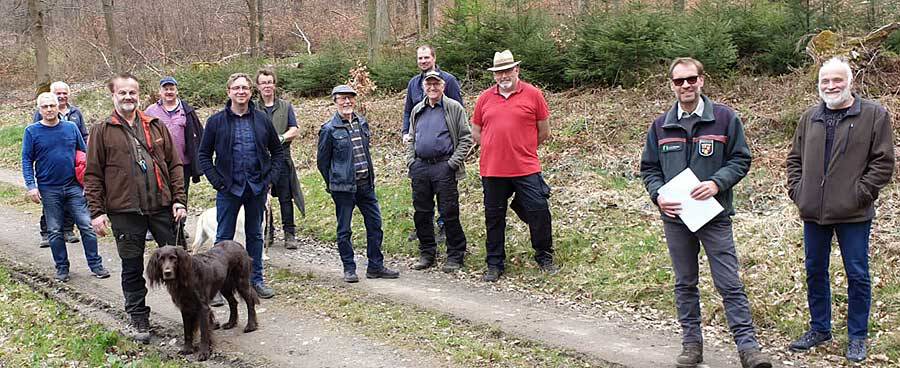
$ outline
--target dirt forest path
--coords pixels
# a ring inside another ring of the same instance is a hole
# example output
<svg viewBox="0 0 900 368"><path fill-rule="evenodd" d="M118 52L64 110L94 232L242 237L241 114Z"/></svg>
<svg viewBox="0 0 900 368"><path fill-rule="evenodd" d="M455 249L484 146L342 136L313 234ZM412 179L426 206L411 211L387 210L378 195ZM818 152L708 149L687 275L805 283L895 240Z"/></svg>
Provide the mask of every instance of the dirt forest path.
<svg viewBox="0 0 900 368"><path fill-rule="evenodd" d="M327 280L338 288L351 288L355 291L377 295L392 301L417 306L465 320L494 327L508 334L577 353L602 366L649 367L671 366L680 348L680 337L671 332L650 328L629 316L601 315L564 306L493 285L478 284L437 272L411 272L406 265L387 261L401 270L401 278L394 280L365 280L351 286L340 281L341 271L339 259L333 247L312 239L304 239L298 251L287 251L277 246L270 249L268 266ZM277 296L263 301L259 311L261 329L250 334L242 334L239 328L213 333L217 339L216 355L210 365L292 367L447 367L453 364L420 351L392 347L384 343L345 332L328 320L292 305L287 298ZM0 206L0 260L27 282L45 289L86 315L115 329L123 329L126 319L122 306L118 259L111 239L103 239L100 249L106 266L114 276L101 281L90 277L79 244L68 245L73 280L66 284L46 281L52 277L53 267L50 251L38 248L38 214ZM155 289L148 296L148 303L153 309L151 320L155 330L165 336L152 342L172 354L180 345L181 317L164 290ZM708 340L705 358L708 367L740 367L731 344L711 345ZM21 174L11 169L0 169L0 181L22 186ZM226 319L227 308L216 308L220 320ZM246 322L245 310L241 310L240 327Z"/></svg>

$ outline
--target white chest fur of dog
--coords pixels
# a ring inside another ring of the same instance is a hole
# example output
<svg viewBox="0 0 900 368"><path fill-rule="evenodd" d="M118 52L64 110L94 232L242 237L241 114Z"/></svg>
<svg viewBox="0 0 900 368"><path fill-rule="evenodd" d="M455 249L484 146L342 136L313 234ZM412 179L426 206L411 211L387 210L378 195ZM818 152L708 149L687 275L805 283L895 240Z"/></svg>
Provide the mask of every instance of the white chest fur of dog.
<svg viewBox="0 0 900 368"><path fill-rule="evenodd" d="M210 249L215 241L217 232L217 211L215 206L204 211L197 219L194 239L190 249L192 254L196 254ZM232 240L246 247L245 222L245 215L244 208L241 207L237 216L234 235ZM267 253L268 247L264 242L263 260L269 260Z"/></svg>

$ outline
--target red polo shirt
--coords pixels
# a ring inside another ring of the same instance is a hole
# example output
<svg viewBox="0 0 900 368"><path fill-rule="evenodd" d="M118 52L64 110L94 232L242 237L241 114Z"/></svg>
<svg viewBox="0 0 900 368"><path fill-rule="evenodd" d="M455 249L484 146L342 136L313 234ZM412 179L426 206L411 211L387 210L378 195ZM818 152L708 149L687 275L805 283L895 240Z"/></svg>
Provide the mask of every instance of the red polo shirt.
<svg viewBox="0 0 900 368"><path fill-rule="evenodd" d="M477 100L472 119L473 124L481 127L481 142L480 175L486 177L517 177L541 172L540 162L537 154L538 138L537 122L547 119L549 115L548 106L540 90L533 86L520 80L517 84L517 89L507 99L499 93L499 87L495 85L482 92Z"/></svg>

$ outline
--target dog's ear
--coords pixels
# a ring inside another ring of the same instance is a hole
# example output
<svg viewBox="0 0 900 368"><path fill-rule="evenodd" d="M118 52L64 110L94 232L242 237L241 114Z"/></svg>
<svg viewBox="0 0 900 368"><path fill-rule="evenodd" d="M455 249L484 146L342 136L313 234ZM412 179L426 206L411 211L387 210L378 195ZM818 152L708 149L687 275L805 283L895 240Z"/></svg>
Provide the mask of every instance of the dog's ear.
<svg viewBox="0 0 900 368"><path fill-rule="evenodd" d="M151 255L146 266L146 270L145 272L151 287L158 285L162 282L162 277L161 275L159 258L160 254L160 250L156 249Z"/></svg>
<svg viewBox="0 0 900 368"><path fill-rule="evenodd" d="M192 282L193 274L192 256L180 246L173 246L177 259L176 275L177 281L182 287L189 288Z"/></svg>

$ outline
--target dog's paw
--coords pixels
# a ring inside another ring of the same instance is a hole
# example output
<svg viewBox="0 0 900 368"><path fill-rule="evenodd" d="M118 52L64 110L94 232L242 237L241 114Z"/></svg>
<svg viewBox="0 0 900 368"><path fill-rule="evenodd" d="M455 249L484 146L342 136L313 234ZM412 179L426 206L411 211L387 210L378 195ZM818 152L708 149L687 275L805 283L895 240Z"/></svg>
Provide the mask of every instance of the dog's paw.
<svg viewBox="0 0 900 368"><path fill-rule="evenodd" d="M243 331L245 333L253 332L254 331L258 329L258 328L257 324L249 324L248 322L248 324Z"/></svg>
<svg viewBox="0 0 900 368"><path fill-rule="evenodd" d="M187 345L183 345L181 349L179 351L180 354L185 355L189 355L194 353L194 349L193 346Z"/></svg>
<svg viewBox="0 0 900 368"><path fill-rule="evenodd" d="M235 327L237 323L235 322L229 322L223 325L222 324L222 328L227 330Z"/></svg>
<svg viewBox="0 0 900 368"><path fill-rule="evenodd" d="M197 360L200 361L204 361L208 360L211 354L211 350L208 348L204 349L200 349L200 350L197 354Z"/></svg>

